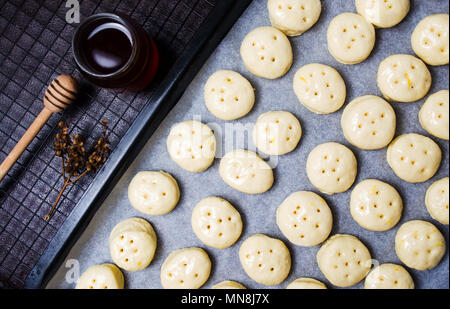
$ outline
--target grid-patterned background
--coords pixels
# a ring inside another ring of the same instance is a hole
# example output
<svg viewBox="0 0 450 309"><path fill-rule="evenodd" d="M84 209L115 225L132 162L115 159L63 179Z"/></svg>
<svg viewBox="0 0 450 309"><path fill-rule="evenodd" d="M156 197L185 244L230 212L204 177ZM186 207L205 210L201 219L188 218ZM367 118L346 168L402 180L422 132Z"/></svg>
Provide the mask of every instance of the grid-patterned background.
<svg viewBox="0 0 450 309"><path fill-rule="evenodd" d="M0 288L20 288L29 273L93 179L90 174L67 189L57 210L49 222L42 220L50 209L62 184L61 159L54 156L52 145L57 123L62 117L66 118L74 133L80 133L87 137L86 143L88 147L101 135L100 121L106 118L109 122L111 146L113 150L151 96L154 88L170 66L182 52L194 33L214 6L217 0L80 0L81 20L95 13L106 12L122 12L130 15L140 22L151 36L155 39L163 57L162 67L156 80L150 88L138 94L116 94L110 91L93 87L84 83L72 60L71 39L77 25L66 24L65 17L67 11L65 0L0 0L0 162L5 158L43 107L42 98L48 84L59 74L71 74L81 81L80 96L75 105L63 114L53 115L0 185Z"/></svg>

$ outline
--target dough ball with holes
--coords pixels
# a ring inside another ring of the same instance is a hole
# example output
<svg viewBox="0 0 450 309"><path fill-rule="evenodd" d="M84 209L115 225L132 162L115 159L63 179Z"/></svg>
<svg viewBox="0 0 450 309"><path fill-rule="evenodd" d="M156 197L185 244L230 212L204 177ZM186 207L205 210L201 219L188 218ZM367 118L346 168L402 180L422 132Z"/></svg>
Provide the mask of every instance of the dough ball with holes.
<svg viewBox="0 0 450 309"><path fill-rule="evenodd" d="M283 155L294 150L300 141L302 134L302 129L299 120L294 115L289 112L283 111L274 111L270 112L267 112L259 116L257 121L253 129L253 141L259 150L267 154L274 155Z"/></svg>
<svg viewBox="0 0 450 309"><path fill-rule="evenodd" d="M162 266L160 275L163 288L168 289L198 289L208 280L211 270L211 261L207 253L202 248L187 248L174 251L167 257Z"/></svg>
<svg viewBox="0 0 450 309"><path fill-rule="evenodd" d="M254 105L255 100L254 89L248 80L238 73L233 71L225 70L219 70L210 76L205 85L204 90L204 98L206 106L211 113L218 118L225 120L234 120L242 117L248 114Z"/></svg>
<svg viewBox="0 0 450 309"><path fill-rule="evenodd" d="M419 59L413 56L405 54L396 54L388 57L381 62L378 69L377 80L378 86L386 99L401 102L414 102L424 97L430 89L432 79L429 71L425 64Z"/></svg>
<svg viewBox="0 0 450 309"><path fill-rule="evenodd" d="M394 110L390 104L378 96L367 95L355 99L346 106L342 115L341 124L345 138L353 145L361 149L370 150L378 149L386 147L392 140L394 136L396 128L396 115Z"/></svg>
<svg viewBox="0 0 450 309"><path fill-rule="evenodd" d="M412 133L399 136L390 144L387 150L387 159L388 163L396 175L405 181L413 183L424 182L431 178L436 172L440 165L442 154L438 145L431 139L425 136L413 133Z"/></svg>
<svg viewBox="0 0 450 309"><path fill-rule="evenodd" d="M371 53L375 43L375 28L361 16L353 13L342 13L334 18L330 23L328 27L327 35L328 49L332 56L339 62L346 64L356 64L361 62L368 58Z"/></svg>
<svg viewBox="0 0 450 309"><path fill-rule="evenodd" d="M398 223L402 215L403 203L401 197L395 188L388 184L379 180L373 179L367 179L356 185L351 194L350 205L351 214L354 220L363 228L374 231L385 231L390 229Z"/></svg>
<svg viewBox="0 0 450 309"><path fill-rule="evenodd" d="M299 191L292 194L286 198L278 208L276 215L276 222L285 237L294 244L300 246L314 246L326 240L331 231L333 219L331 211L324 199L312 192L304 191Z"/></svg>
<svg viewBox="0 0 450 309"><path fill-rule="evenodd" d="M143 171L135 175L128 188L128 198L133 207L144 214L153 215L160 215L168 213L174 209L178 202L180 197L180 191L176 180L169 174L164 172L148 171Z"/></svg>
<svg viewBox="0 0 450 309"><path fill-rule="evenodd" d="M425 62L430 65L444 65L449 63L449 14L434 14L426 17L420 21L412 33L411 40L412 47L415 53Z"/></svg>
<svg viewBox="0 0 450 309"><path fill-rule="evenodd" d="M289 36L295 36L300 35L312 27L318 21L321 11L321 4L320 0L269 0L267 5L271 23L275 27L282 31Z"/></svg>
<svg viewBox="0 0 450 309"><path fill-rule="evenodd" d="M297 97L302 104L311 111L318 114L327 114L332 113L340 109L344 104L346 96L346 86L344 81L338 71L329 66L317 63L312 63L302 67L295 73L293 84L294 91Z"/></svg>
<svg viewBox="0 0 450 309"><path fill-rule="evenodd" d="M355 285L365 278L371 267L372 262L370 253L364 244L357 238L351 235L338 234L331 237L319 250L317 254L317 260L319 268L328 280L334 285L340 287L349 287Z"/></svg>
<svg viewBox="0 0 450 309"><path fill-rule="evenodd" d="M410 7L410 0L356 0L355 2L356 8L358 13L375 26L381 28L387 28L395 26L399 23L405 18L409 11Z"/></svg>
<svg viewBox="0 0 450 309"><path fill-rule="evenodd" d="M395 237L395 250L398 257L405 265L411 268L419 270L424 270L431 269L438 265L445 253L446 248L445 239L439 230L432 224L428 222L420 220L414 220L404 223L399 229Z"/></svg>
<svg viewBox="0 0 450 309"><path fill-rule="evenodd" d="M184 169L191 172L201 172L209 168L212 164L214 160L216 149L216 140L213 131L206 125L197 121L186 121L176 124L171 129L167 141L167 148L170 156L174 162Z"/></svg>
<svg viewBox="0 0 450 309"><path fill-rule="evenodd" d="M287 289L327 289L327 287L323 283L318 280L311 278L298 278L289 284L286 288Z"/></svg>
<svg viewBox="0 0 450 309"><path fill-rule="evenodd" d="M290 272L291 264L291 257L288 249L282 241L278 239L272 238L262 234L256 234L246 239L242 244L239 251L239 258L242 266L247 275L252 279L257 282L264 285L276 285L284 281Z"/></svg>
<svg viewBox="0 0 450 309"><path fill-rule="evenodd" d="M364 285L364 289L414 289L414 282L411 276L405 268L399 265L393 264L383 264L373 269L367 276Z"/></svg>
<svg viewBox="0 0 450 309"><path fill-rule="evenodd" d="M224 182L233 188L241 192L249 194L259 194L267 191L272 187L274 180L272 168L254 152L245 150L235 150L226 154L221 160L219 168L219 173Z"/></svg>
<svg viewBox="0 0 450 309"><path fill-rule="evenodd" d="M266 26L253 29L244 39L241 45L240 52L243 61L248 70L255 75L261 77L269 79L276 79L286 74L292 65L293 57L292 48L289 40L284 33L273 27Z"/></svg>
<svg viewBox="0 0 450 309"><path fill-rule="evenodd" d="M357 161L352 151L346 147L338 143L332 142L321 144L312 150L308 156L306 166L306 170L308 178L313 185L320 191L330 195L347 191L352 185L355 180L357 173Z"/></svg>
<svg viewBox="0 0 450 309"><path fill-rule="evenodd" d="M426 207L432 218L440 222L440 223L448 225L449 223L449 176L441 179L434 182L427 190L425 200Z"/></svg>
<svg viewBox="0 0 450 309"><path fill-rule="evenodd" d="M199 202L194 208L191 219L192 228L197 237L205 244L211 247L222 249L229 247L235 243L240 237L242 230L242 221L239 212L227 201L218 197L207 197Z"/></svg>
<svg viewBox="0 0 450 309"><path fill-rule="evenodd" d="M102 264L100 265L95 265L90 267L82 274L78 280L76 285L76 289L124 289L124 277L122 273L118 267L113 264Z"/></svg>
<svg viewBox="0 0 450 309"><path fill-rule="evenodd" d="M137 271L145 269L150 264L153 259L157 244L157 238L153 228L146 220L138 218L130 218L118 223L113 229L110 235L109 242L110 252L112 259L117 266L128 271Z"/></svg>
<svg viewBox="0 0 450 309"><path fill-rule="evenodd" d="M234 281L223 281L221 282L216 284L211 288L214 289L226 289L230 290L235 289L246 289L246 287L239 283Z"/></svg>
<svg viewBox="0 0 450 309"><path fill-rule="evenodd" d="M419 115L419 120L423 128L429 133L437 137L442 139L449 140L449 90L441 90L429 96L424 104L420 110Z"/></svg>

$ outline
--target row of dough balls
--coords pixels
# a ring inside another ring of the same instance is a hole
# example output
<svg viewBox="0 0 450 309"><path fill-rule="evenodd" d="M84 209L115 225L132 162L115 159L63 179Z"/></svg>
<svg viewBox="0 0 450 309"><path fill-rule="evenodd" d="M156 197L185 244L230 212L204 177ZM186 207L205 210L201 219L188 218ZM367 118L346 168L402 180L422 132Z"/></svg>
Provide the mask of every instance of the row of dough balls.
<svg viewBox="0 0 450 309"><path fill-rule="evenodd" d="M337 234L328 239L317 253L317 262L321 271L332 284L339 287L347 287L355 285L365 278L371 269L372 263L370 252L359 239L351 235ZM289 250L281 240L261 234L256 234L247 238L242 244L239 251L239 259L246 274L253 280L264 285L277 285L285 280L291 269L291 258ZM445 252L445 241L443 235L432 223L414 219L403 224L397 232L395 239L395 250L400 260L409 267L419 270L431 269L439 263ZM206 251L200 248L186 248L171 252L162 265L160 277L162 286L166 288L196 289L201 287L209 278L211 271L211 261ZM119 249L119 253L111 252L114 261L117 254L123 254L116 263L122 268L139 260L144 256L148 259L141 265L150 264L156 248L156 238L150 224L143 219L131 218L118 224L110 235L117 244L111 244L110 249L115 250ZM114 264L103 264L89 267L79 279L76 286L77 289L120 289L124 287L123 273ZM413 288L414 284L409 274L402 266L391 264L384 264L373 269L366 279L365 288ZM326 288L324 284L316 280L308 278L299 278L290 284L287 288ZM230 281L223 281L212 288L231 289L241 289L245 287L238 283ZM117 235L120 240L114 240Z"/></svg>
<svg viewBox="0 0 450 309"><path fill-rule="evenodd" d="M396 126L396 118L395 111L388 102L376 96L366 95L355 99L346 106L340 122L346 139L358 148L372 150L386 147L394 137ZM293 89L300 102L314 113L327 114L337 111L344 105L346 97L346 85L340 74L332 67L317 63L313 63L301 67L294 76ZM431 85L431 75L425 64L421 60L409 55L392 55L381 62L378 72L378 85L386 99L407 102L417 101L426 95ZM254 87L239 73L227 70L220 70L210 76L204 87L204 95L206 106L217 117L224 120L232 120L245 116L251 109L254 103ZM301 137L301 127L297 119L287 112L273 112L261 115L257 122L258 132L253 134L253 139L260 150L270 155L281 155L293 150ZM441 90L429 96L419 112L419 120L423 128L432 135L445 140L449 140L449 90ZM186 164L192 170L204 170L205 165L212 162L214 148L212 146L209 152L199 149L193 153L180 152L179 155L195 158L197 153L211 155L199 168L197 164ZM170 143L183 144L177 140L190 136L187 126L181 126L170 134L178 133L178 137L171 138ZM210 143L215 146L212 131L199 127L206 139L211 139ZM271 131L264 132L268 126ZM172 155L177 158L178 151ZM190 132L196 132L194 127ZM282 125L287 125L288 130ZM284 142L283 137L288 143Z"/></svg>

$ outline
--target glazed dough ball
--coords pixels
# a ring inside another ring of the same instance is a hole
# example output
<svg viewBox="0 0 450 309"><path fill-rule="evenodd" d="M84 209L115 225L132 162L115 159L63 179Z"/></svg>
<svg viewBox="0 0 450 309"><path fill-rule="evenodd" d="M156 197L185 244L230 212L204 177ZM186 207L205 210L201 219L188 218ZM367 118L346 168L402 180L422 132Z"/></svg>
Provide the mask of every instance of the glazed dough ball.
<svg viewBox="0 0 450 309"><path fill-rule="evenodd" d="M327 287L321 282L315 279L311 278L298 278L289 284L286 288L287 289L327 289Z"/></svg>
<svg viewBox="0 0 450 309"><path fill-rule="evenodd" d="M117 266L128 271L137 271L145 269L151 262L154 256L157 244L157 238L153 228L146 220L138 218L130 218L118 223L111 232L109 240L110 252L112 259Z"/></svg>
<svg viewBox="0 0 450 309"><path fill-rule="evenodd" d="M318 195L312 192L304 191L300 191L292 194L284 200L278 208L276 215L277 224L285 237L294 244L300 246L314 246L322 242L327 238L331 231L333 218L331 211L326 202Z"/></svg>
<svg viewBox="0 0 450 309"><path fill-rule="evenodd" d="M78 280L76 285L76 289L124 289L124 277L122 273L116 265L110 264L102 264L100 265L95 265L90 267L82 274Z"/></svg>
<svg viewBox="0 0 450 309"><path fill-rule="evenodd" d="M225 120L234 120L242 117L248 114L252 109L255 100L254 89L248 80L238 73L233 71L225 70L219 70L210 76L205 85L204 90L204 100L209 111L218 118Z"/></svg>
<svg viewBox="0 0 450 309"><path fill-rule="evenodd" d="M269 79L276 79L286 74L292 65L293 57L292 48L289 40L284 33L273 27L266 26L253 29L244 39L241 46L240 51L242 59L245 65L250 72L257 76Z"/></svg>
<svg viewBox="0 0 450 309"><path fill-rule="evenodd" d="M420 220L413 220L405 223L398 229L395 239L395 248L398 258L407 266L419 270L424 270L431 269L438 265L445 253L445 239L439 230L432 224L428 222Z"/></svg>
<svg viewBox="0 0 450 309"><path fill-rule="evenodd" d="M358 13L375 26L381 28L387 28L395 26L399 23L405 18L409 11L410 7L410 0L356 0L355 2L357 11Z"/></svg>
<svg viewBox="0 0 450 309"><path fill-rule="evenodd" d="M253 130L253 140L258 149L267 154L274 155L283 155L294 150L300 141L302 134L302 129L299 120L291 113L284 111L274 111L270 112L267 112L259 116Z"/></svg>
<svg viewBox="0 0 450 309"><path fill-rule="evenodd" d="M400 219L402 214L403 205L401 197L395 188L388 184L375 179L367 179L356 185L351 194L350 207L351 214L354 220L363 228L374 231L385 231L390 229L396 225Z"/></svg>
<svg viewBox="0 0 450 309"><path fill-rule="evenodd" d="M338 234L331 237L320 249L317 254L317 260L319 268L328 280L334 285L340 287L349 287L355 285L365 278L371 267L372 262L370 253L364 244L357 238L350 235Z"/></svg>
<svg viewBox="0 0 450 309"><path fill-rule="evenodd" d="M321 11L321 4L320 0L268 0L268 10L271 22L272 25L285 33L286 35L293 36L301 35L315 24L319 18Z"/></svg>
<svg viewBox="0 0 450 309"><path fill-rule="evenodd" d="M328 49L331 55L338 61L344 64L356 64L365 60L371 53L375 43L375 28L361 16L353 13L342 13L334 18L329 25L327 33Z"/></svg>
<svg viewBox="0 0 450 309"><path fill-rule="evenodd" d="M216 140L213 131L206 125L197 121L186 121L174 125L170 131L167 141L167 148L170 156L174 162L184 169L191 172L202 172L210 167L214 160L216 149Z"/></svg>
<svg viewBox="0 0 450 309"><path fill-rule="evenodd" d="M340 109L345 102L346 94L346 86L344 81L338 71L329 66L317 63L312 63L302 67L295 73L293 84L294 91L297 97L302 104L311 111L318 114L327 114L332 113Z"/></svg>
<svg viewBox="0 0 450 309"><path fill-rule="evenodd" d="M449 90L441 90L429 96L424 104L420 110L419 115L419 120L423 128L429 133L437 137L442 139L449 140Z"/></svg>
<svg viewBox="0 0 450 309"><path fill-rule="evenodd" d="M371 271L367 276L364 286L365 289L414 289L414 284L413 280L411 276L406 269L399 265L393 264L382 264Z"/></svg>
<svg viewBox="0 0 450 309"><path fill-rule="evenodd" d="M370 150L384 148L391 142L394 136L396 128L396 115L394 110L390 104L381 98L373 95L367 95L355 99L345 107L341 120L341 125L345 138L353 145L361 149Z"/></svg>
<svg viewBox="0 0 450 309"><path fill-rule="evenodd" d="M440 165L442 155L439 146L431 139L425 136L413 133L412 133L399 136L391 143L387 150L387 159L388 163L398 177L408 182L415 183L424 182L431 178L436 172Z"/></svg>
<svg viewBox="0 0 450 309"><path fill-rule="evenodd" d="M444 65L449 63L449 14L434 14L422 19L416 27L411 37L411 42L414 52L425 62L430 65Z"/></svg>
<svg viewBox="0 0 450 309"><path fill-rule="evenodd" d="M428 189L426 193L425 201L426 207L432 218L440 222L440 223L448 225L449 223L449 177L446 177L434 182Z"/></svg>
<svg viewBox="0 0 450 309"><path fill-rule="evenodd" d="M212 289L246 289L246 287L239 283L234 281L223 281L213 286Z"/></svg>
<svg viewBox="0 0 450 309"><path fill-rule="evenodd" d="M237 241L241 234L242 230L242 221L239 212L227 201L218 197L207 197L199 202L194 208L191 219L191 224L194 232L199 239L205 244L212 247L221 249L229 247Z"/></svg>
<svg viewBox="0 0 450 309"><path fill-rule="evenodd" d="M313 185L320 191L329 195L346 191L352 186L357 174L357 161L352 151L339 143L330 142L319 145L312 150L308 156L306 168L308 178Z"/></svg>
<svg viewBox="0 0 450 309"><path fill-rule="evenodd" d="M247 275L252 279L257 282L264 285L276 285L284 281L288 275L291 267L291 257L288 249L282 241L262 234L255 234L244 241L239 251L239 258L242 266Z"/></svg>
<svg viewBox="0 0 450 309"><path fill-rule="evenodd" d="M129 200L133 207L144 214L153 215L159 215L166 214L173 210L179 201L180 193L177 181L169 174L164 172L148 171L143 171L135 175L128 188L128 194Z"/></svg>
<svg viewBox="0 0 450 309"><path fill-rule="evenodd" d="M432 79L429 71L425 64L419 59L413 56L404 54L398 54L396 55L392 55L383 60L379 65L377 79L378 86L386 99L401 102L414 102L424 97L430 89Z"/></svg>
<svg viewBox="0 0 450 309"><path fill-rule="evenodd" d="M186 248L174 251L166 258L161 268L161 282L164 289L198 289L208 280L211 270L211 262L207 253L202 248Z"/></svg>
<svg viewBox="0 0 450 309"><path fill-rule="evenodd" d="M274 179L273 176L273 172L270 166L255 153L247 150L235 150L226 154L221 160L219 168L219 173L224 182L233 188L241 192L249 194L259 194L267 191L272 187Z"/></svg>

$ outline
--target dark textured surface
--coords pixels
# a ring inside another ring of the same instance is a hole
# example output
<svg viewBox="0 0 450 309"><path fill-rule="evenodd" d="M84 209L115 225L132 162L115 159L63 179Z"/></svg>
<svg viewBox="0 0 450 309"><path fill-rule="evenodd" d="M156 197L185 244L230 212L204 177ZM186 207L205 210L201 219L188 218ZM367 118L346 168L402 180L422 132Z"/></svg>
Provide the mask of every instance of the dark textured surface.
<svg viewBox="0 0 450 309"><path fill-rule="evenodd" d="M126 0L80 1L81 19L98 12L122 12L130 15L140 22L151 36L155 38L162 55L162 67L156 80L150 88L138 94L118 94L93 87L83 81L72 60L70 44L76 25L65 23L65 1L0 0L0 162L4 159L43 107L42 98L47 85L59 74L73 74L81 83L81 95L73 108L62 114L53 116L0 184L0 288L22 287L25 279L57 231L74 208L77 202L93 180L93 176L88 175L66 190L63 200L51 220L47 222L42 219L50 209L62 184L62 178L60 169L61 161L53 155L52 143L57 122L63 117L67 119L74 133L81 133L87 137L88 148L101 133L99 121L107 118L111 132L110 137L113 150L151 96L154 88L165 72L179 55L215 4L217 0Z"/></svg>

